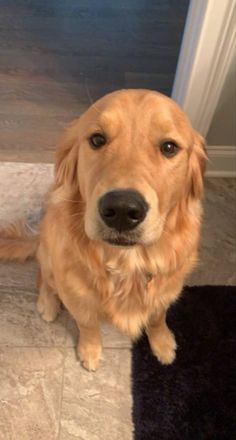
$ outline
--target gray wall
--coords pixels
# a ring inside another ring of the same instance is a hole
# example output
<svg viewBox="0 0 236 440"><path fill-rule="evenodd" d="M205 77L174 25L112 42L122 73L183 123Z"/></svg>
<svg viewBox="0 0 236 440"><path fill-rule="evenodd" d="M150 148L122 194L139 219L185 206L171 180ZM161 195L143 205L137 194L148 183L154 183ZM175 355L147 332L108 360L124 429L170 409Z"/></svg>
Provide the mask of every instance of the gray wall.
<svg viewBox="0 0 236 440"><path fill-rule="evenodd" d="M236 53L234 59L231 64L217 107L216 111L209 130L207 136L207 141L208 145L215 146L219 145L226 146L236 146Z"/></svg>

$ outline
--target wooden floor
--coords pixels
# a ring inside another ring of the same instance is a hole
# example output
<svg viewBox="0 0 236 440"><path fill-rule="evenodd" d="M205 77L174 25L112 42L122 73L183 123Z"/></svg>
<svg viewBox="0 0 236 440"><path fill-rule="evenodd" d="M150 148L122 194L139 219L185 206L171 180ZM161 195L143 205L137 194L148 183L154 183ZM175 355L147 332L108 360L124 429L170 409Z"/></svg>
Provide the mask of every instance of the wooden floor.
<svg viewBox="0 0 236 440"><path fill-rule="evenodd" d="M0 33L0 161L51 162L57 140L67 122L80 114L91 102L107 92L124 87L139 88L152 88L170 95L174 77L189 0L24 0L0 0Z"/></svg>

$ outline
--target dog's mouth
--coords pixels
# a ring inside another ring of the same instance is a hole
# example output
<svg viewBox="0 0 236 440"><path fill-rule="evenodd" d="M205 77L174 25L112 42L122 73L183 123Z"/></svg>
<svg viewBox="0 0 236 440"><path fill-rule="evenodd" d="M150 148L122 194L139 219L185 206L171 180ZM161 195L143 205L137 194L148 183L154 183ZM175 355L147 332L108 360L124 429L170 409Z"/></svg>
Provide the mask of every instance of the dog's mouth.
<svg viewBox="0 0 236 440"><path fill-rule="evenodd" d="M98 238L104 242L112 246L121 247L132 247L136 245L141 244L140 243L142 236L142 230L138 230L126 232L120 232L115 231L110 228L105 228L101 224L97 233Z"/></svg>
<svg viewBox="0 0 236 440"><path fill-rule="evenodd" d="M105 242L111 245L115 246L128 247L134 246L138 243L137 242L125 239L119 238L114 239L108 238L109 239L104 239Z"/></svg>

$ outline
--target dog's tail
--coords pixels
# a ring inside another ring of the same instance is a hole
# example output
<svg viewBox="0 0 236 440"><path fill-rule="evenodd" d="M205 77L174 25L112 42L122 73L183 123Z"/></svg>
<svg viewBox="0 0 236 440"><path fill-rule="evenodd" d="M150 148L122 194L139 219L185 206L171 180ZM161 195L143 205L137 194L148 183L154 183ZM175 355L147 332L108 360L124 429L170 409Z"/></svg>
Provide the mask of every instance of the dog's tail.
<svg viewBox="0 0 236 440"><path fill-rule="evenodd" d="M10 225L5 228L0 229L0 260L6 261L17 260L23 262L27 259L35 256L36 254L39 243L39 234L34 232L27 224L22 222L18 222L18 223Z"/></svg>

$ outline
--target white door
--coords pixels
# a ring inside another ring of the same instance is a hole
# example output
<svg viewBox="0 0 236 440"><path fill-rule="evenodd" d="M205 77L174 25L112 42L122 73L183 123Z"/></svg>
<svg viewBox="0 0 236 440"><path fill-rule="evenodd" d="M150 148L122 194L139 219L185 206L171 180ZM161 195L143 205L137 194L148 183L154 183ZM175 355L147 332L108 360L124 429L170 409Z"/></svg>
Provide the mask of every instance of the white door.
<svg viewBox="0 0 236 440"><path fill-rule="evenodd" d="M235 50L236 30L235 0L191 0L184 33L177 69L172 95L173 99L177 101L189 116L195 128L204 136L206 136L209 128L231 64L236 56ZM211 175L222 176L236 176L236 148L223 146L222 148L212 146L208 146L209 159L216 162L209 174ZM235 165L232 169L232 164L235 159ZM222 156L221 160L218 159Z"/></svg>

